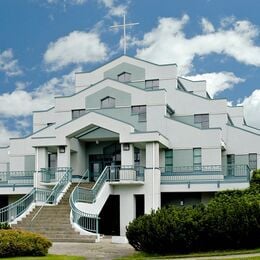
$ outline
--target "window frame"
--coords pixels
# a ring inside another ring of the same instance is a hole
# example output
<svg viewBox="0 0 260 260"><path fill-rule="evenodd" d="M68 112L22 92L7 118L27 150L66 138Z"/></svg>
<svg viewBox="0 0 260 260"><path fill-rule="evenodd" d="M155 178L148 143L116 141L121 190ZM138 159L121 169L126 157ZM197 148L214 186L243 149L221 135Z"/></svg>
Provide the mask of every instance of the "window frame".
<svg viewBox="0 0 260 260"><path fill-rule="evenodd" d="M156 90L154 89L159 89L159 79L148 79L150 80L145 80L145 89ZM151 83L151 86L147 86L147 84L148 84Z"/></svg>
<svg viewBox="0 0 260 260"><path fill-rule="evenodd" d="M194 114L194 124L197 125L201 125L199 126L203 129L208 129L209 127L209 113L205 113L201 114Z"/></svg>
<svg viewBox="0 0 260 260"><path fill-rule="evenodd" d="M82 115L86 114L86 109L75 109L71 111L72 113L72 120L76 119L82 116ZM78 114L76 117L75 114L76 114L78 113Z"/></svg>
<svg viewBox="0 0 260 260"><path fill-rule="evenodd" d="M202 161L202 151L201 147L197 147L193 148L193 170L196 171L201 171ZM199 154L196 154L196 151L200 151ZM199 162L194 162L198 159L199 157Z"/></svg>
<svg viewBox="0 0 260 260"><path fill-rule="evenodd" d="M130 82L131 80L131 76L132 74L128 72L123 72L117 75L117 80L120 82Z"/></svg>
<svg viewBox="0 0 260 260"><path fill-rule="evenodd" d="M134 105L136 106L131 106L131 115L138 115L138 121L141 122L146 122L147 120L147 114L146 105ZM144 109L143 111L141 110ZM135 110L137 111L134 111Z"/></svg>
<svg viewBox="0 0 260 260"><path fill-rule="evenodd" d="M257 169L257 153L249 153L248 156L248 160L249 164L248 165L251 170L253 170ZM255 159L253 160L250 158L253 156L255 156ZM252 166L253 163L253 168Z"/></svg>
<svg viewBox="0 0 260 260"><path fill-rule="evenodd" d="M103 109L111 108L115 108L116 103L116 99L114 97L108 96L100 100L100 107ZM103 102L108 101L108 103L106 104ZM110 104L110 100L113 100L112 104L111 102Z"/></svg>

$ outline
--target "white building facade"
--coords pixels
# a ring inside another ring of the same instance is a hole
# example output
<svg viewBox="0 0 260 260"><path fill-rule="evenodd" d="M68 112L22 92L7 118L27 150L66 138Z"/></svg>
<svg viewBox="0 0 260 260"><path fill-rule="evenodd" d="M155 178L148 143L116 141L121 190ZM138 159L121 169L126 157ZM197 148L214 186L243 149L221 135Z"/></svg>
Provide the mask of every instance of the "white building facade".
<svg viewBox="0 0 260 260"><path fill-rule="evenodd" d="M109 234L124 237L127 224L139 215L150 212L168 204L185 205L205 203L218 191L229 189L243 189L249 187L250 171L260 166L260 130L247 125L243 115L243 107L229 107L226 99L211 99L206 90L206 82L202 81L195 82L177 76L177 64L159 65L126 56L122 56L90 72L76 73L75 94L70 96L56 97L54 107L44 111L34 111L33 116L33 133L28 137L11 139L9 147L0 148L0 207L7 207L19 199L24 203L16 208L11 220L8 211L2 212L1 221L13 221L28 209L32 203L44 203L54 189L52 196L57 197L52 203L58 203L59 199L72 182L92 182L94 186L88 190L78 187L71 198L71 224L90 232ZM34 199L25 202L24 195L34 192ZM65 182L60 181L69 172ZM44 200L39 196L45 192Z"/></svg>

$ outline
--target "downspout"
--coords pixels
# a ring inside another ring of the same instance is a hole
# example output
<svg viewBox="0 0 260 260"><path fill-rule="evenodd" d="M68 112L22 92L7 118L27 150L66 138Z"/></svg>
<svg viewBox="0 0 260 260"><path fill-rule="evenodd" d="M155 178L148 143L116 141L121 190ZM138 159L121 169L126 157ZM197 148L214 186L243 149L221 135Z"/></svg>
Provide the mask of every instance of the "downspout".
<svg viewBox="0 0 260 260"><path fill-rule="evenodd" d="M152 208L154 211L154 182L155 166L155 153L154 148L155 150L154 143L153 141L152 158L153 156L152 171Z"/></svg>
<svg viewBox="0 0 260 260"><path fill-rule="evenodd" d="M35 187L36 189L38 185L38 181L39 167L39 154L38 149L40 148L36 147L36 167L37 171L36 169L35 182Z"/></svg>

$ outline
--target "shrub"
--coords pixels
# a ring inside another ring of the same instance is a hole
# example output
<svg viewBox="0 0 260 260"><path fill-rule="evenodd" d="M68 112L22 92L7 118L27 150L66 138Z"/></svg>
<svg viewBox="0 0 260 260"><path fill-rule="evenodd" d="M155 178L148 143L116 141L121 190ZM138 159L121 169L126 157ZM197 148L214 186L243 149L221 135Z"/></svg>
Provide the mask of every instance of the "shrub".
<svg viewBox="0 0 260 260"><path fill-rule="evenodd" d="M11 226L6 222L4 223L0 223L0 230L3 229L11 229Z"/></svg>
<svg viewBox="0 0 260 260"><path fill-rule="evenodd" d="M253 187L244 191L226 191L217 193L214 199L211 200L207 206L185 207L177 207L171 206L167 208L163 208L149 215L145 215L136 219L128 225L126 235L130 243L136 250L143 251L150 253L157 253L161 254L190 252L214 250L225 249L239 249L260 247L260 192L259 188Z"/></svg>
<svg viewBox="0 0 260 260"><path fill-rule="evenodd" d="M19 230L13 230L0 230L0 257L4 257L27 256L43 256L47 254L49 247L53 244L49 240L37 234L25 231Z"/></svg>
<svg viewBox="0 0 260 260"><path fill-rule="evenodd" d="M137 250L152 253L158 253L162 254L167 253L176 252L180 253L189 252L196 249L200 228L200 220L202 219L202 215L204 211L204 206L194 208L188 207L178 207L170 206L167 208L162 208L157 211L149 215L145 215L134 220L127 228L127 234L126 234L130 244Z"/></svg>

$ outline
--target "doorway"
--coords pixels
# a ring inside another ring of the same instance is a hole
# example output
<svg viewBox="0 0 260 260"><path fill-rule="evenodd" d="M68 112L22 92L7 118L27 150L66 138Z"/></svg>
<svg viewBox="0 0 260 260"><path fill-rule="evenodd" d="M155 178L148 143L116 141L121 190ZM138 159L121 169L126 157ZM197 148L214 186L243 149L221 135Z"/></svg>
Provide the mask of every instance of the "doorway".
<svg viewBox="0 0 260 260"><path fill-rule="evenodd" d="M116 235L120 235L120 195L110 195L101 211L99 215L100 219L99 226L99 234L118 236Z"/></svg>

